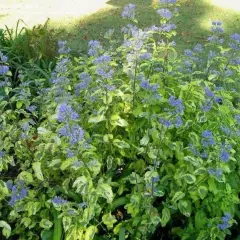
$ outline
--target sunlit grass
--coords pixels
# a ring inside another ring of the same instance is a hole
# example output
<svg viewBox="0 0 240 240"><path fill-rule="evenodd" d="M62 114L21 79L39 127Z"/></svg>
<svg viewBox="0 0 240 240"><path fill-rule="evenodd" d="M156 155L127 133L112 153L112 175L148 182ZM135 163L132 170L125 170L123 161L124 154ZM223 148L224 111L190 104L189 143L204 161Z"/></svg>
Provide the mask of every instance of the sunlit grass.
<svg viewBox="0 0 240 240"><path fill-rule="evenodd" d="M131 2L137 5L137 15L139 22L139 26L143 28L159 23L159 17L156 13L156 8L158 5L159 0L70 0L66 1L52 0L6 0L2 4L0 0L0 28L6 24L11 27L14 27L18 19L23 19L29 27L40 23L43 24L50 17L50 27L57 29L58 35L57 37L68 41L72 49L76 52L86 51L87 47L88 41L92 39L97 39L104 42L103 36L109 28L114 28L116 38L121 39L121 28L128 22L121 18L122 7L126 4ZM178 0L181 6L179 9L179 16L176 20L178 34L175 39L179 49L183 49L188 48L198 43L204 43L210 33L211 20L222 20L227 33L240 32L240 0Z"/></svg>
<svg viewBox="0 0 240 240"><path fill-rule="evenodd" d="M113 6L107 4L108 0L70 0L66 1L52 0L33 0L31 1L27 0L19 2L20 1L10 1L8 0L3 2L2 4L0 0L0 15L2 15L0 23L0 27L7 25L10 27L14 27L18 19L23 19L28 27L32 27L38 24L42 24L49 18L53 21L63 22L82 17L89 15L98 11L101 9L109 9Z"/></svg>
<svg viewBox="0 0 240 240"><path fill-rule="evenodd" d="M226 9L230 9L236 11L240 11L240 1L238 0L211 0L210 2L215 5L222 8Z"/></svg>

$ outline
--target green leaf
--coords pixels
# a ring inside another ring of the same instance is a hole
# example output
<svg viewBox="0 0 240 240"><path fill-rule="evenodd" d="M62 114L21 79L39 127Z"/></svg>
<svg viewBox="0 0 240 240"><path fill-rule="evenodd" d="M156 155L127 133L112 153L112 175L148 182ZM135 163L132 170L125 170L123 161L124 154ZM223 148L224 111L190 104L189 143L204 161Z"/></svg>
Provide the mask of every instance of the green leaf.
<svg viewBox="0 0 240 240"><path fill-rule="evenodd" d="M130 145L126 142L122 140L116 139L113 141L113 144L117 147L121 149L128 148L130 148Z"/></svg>
<svg viewBox="0 0 240 240"><path fill-rule="evenodd" d="M186 156L182 159L185 161L190 162L193 166L198 167L200 167L202 164L202 160L198 158L191 156Z"/></svg>
<svg viewBox="0 0 240 240"><path fill-rule="evenodd" d="M195 218L195 227L198 231L204 229L202 230L206 229L206 226L208 222L208 220L206 216L206 213L202 210L200 210L196 213Z"/></svg>
<svg viewBox="0 0 240 240"><path fill-rule="evenodd" d="M36 176L40 181L44 181L44 179L41 169L41 162L34 162L32 165L34 172Z"/></svg>
<svg viewBox="0 0 240 240"><path fill-rule="evenodd" d="M174 204L185 196L185 193L184 193L180 191L179 191L175 193L171 201L174 203Z"/></svg>
<svg viewBox="0 0 240 240"><path fill-rule="evenodd" d="M42 240L51 240L53 236L53 230L44 230L42 233Z"/></svg>
<svg viewBox="0 0 240 240"><path fill-rule="evenodd" d="M42 219L40 223L40 227L44 228L45 229L50 229L53 225L53 223L47 219Z"/></svg>
<svg viewBox="0 0 240 240"><path fill-rule="evenodd" d="M184 200L180 200L178 204L178 207L181 213L185 215L186 217L190 217L192 209L191 208L191 202L189 201Z"/></svg>
<svg viewBox="0 0 240 240"><path fill-rule="evenodd" d="M9 238L11 234L11 226L6 222L2 220L0 222L0 227L3 228L3 235L7 238Z"/></svg>
<svg viewBox="0 0 240 240"><path fill-rule="evenodd" d="M162 211L162 215L160 219L160 220L162 227L165 227L167 223L168 223L171 218L170 210L168 208L164 207Z"/></svg>
<svg viewBox="0 0 240 240"><path fill-rule="evenodd" d="M149 141L149 139L148 135L145 135L140 141L140 145L144 146L148 145Z"/></svg>
<svg viewBox="0 0 240 240"><path fill-rule="evenodd" d="M53 240L62 240L62 235L63 231L62 230L62 222L60 217L59 219L58 211L54 209L53 211L54 223L54 227Z"/></svg>
<svg viewBox="0 0 240 240"><path fill-rule="evenodd" d="M17 109L20 109L22 107L23 103L23 102L19 100L20 101L17 101L16 105Z"/></svg>
<svg viewBox="0 0 240 240"><path fill-rule="evenodd" d="M105 121L106 119L104 115L99 115L95 117L90 117L88 121L90 123L98 123L102 121Z"/></svg>
<svg viewBox="0 0 240 240"><path fill-rule="evenodd" d="M97 227L92 225L93 226L89 226L86 231L85 234L85 240L90 240L94 239L94 236L97 232Z"/></svg>
<svg viewBox="0 0 240 240"><path fill-rule="evenodd" d="M119 240L125 240L125 228L123 227L121 227L119 233Z"/></svg>
<svg viewBox="0 0 240 240"><path fill-rule="evenodd" d="M207 122L207 118L205 114L205 113L200 112L198 113L196 119L197 117L197 122L201 123L206 122Z"/></svg>
<svg viewBox="0 0 240 240"><path fill-rule="evenodd" d="M78 188L76 190L77 193L84 194L82 195L88 194L89 190L92 185L92 181L88 181L91 179L88 179L84 176L80 176L82 177L79 177L74 181L73 186L74 188Z"/></svg>
<svg viewBox="0 0 240 240"><path fill-rule="evenodd" d="M198 189L198 194L202 200L203 199L207 196L208 191L207 187L203 186L199 186Z"/></svg>
<svg viewBox="0 0 240 240"><path fill-rule="evenodd" d="M111 203L113 200L113 194L111 186L105 183L100 183L97 188L98 195L99 193L103 198L107 199L107 203Z"/></svg>
<svg viewBox="0 0 240 240"><path fill-rule="evenodd" d="M116 217L110 214L112 213L108 213L108 214L103 215L102 219L103 223L107 226L108 229L112 229L113 228L113 224L117 222L116 218L114 218Z"/></svg>
<svg viewBox="0 0 240 240"><path fill-rule="evenodd" d="M27 183L32 183L33 182L33 178L31 173L24 171L22 172L18 175L18 177L21 181L22 180Z"/></svg>
<svg viewBox="0 0 240 240"><path fill-rule="evenodd" d="M37 128L38 134L41 135L48 134L52 132L47 129L42 127L38 127L40 128Z"/></svg>
<svg viewBox="0 0 240 240"><path fill-rule="evenodd" d="M194 175L188 174L186 174L182 176L187 183L190 184L194 184L192 183L196 182L196 177Z"/></svg>
<svg viewBox="0 0 240 240"><path fill-rule="evenodd" d="M111 117L111 123L113 126L118 125L116 126L126 127L128 126L128 122L120 117L119 115L114 115L112 116Z"/></svg>

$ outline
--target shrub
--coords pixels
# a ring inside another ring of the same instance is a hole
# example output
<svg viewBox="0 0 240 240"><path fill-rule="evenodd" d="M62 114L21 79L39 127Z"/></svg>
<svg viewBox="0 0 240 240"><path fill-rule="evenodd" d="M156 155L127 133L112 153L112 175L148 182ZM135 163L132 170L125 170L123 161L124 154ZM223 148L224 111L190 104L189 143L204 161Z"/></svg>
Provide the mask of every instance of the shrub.
<svg viewBox="0 0 240 240"><path fill-rule="evenodd" d="M240 179L239 174L240 114L237 92L239 73L239 64L240 34L231 35L229 47L224 47L221 36L223 31L222 22L214 21L212 27L213 33L206 46L198 45L191 50L186 50L184 56L178 56L172 38L176 33L171 18L178 14L175 5L176 1L164 0L162 3L169 7L158 10L160 17L160 26L153 26L148 29L138 29L135 17L135 6L131 4L125 7L122 16L133 21L124 28L124 43L115 49L112 45L114 32L110 30L105 36L109 41L109 49L104 48L99 41L93 40L89 42L89 56L72 58L66 42L59 41L59 57L48 88L43 88L45 80L32 82L31 87L25 84L13 89L8 82L9 73L7 63L2 59L1 74L3 79L2 84L6 95L0 104L1 141L0 158L1 180L0 184L1 218L0 224L4 237L17 236L21 239L114 239L150 239L154 237L160 239L225 239L227 235L239 233L235 227L239 217L239 193Z"/></svg>

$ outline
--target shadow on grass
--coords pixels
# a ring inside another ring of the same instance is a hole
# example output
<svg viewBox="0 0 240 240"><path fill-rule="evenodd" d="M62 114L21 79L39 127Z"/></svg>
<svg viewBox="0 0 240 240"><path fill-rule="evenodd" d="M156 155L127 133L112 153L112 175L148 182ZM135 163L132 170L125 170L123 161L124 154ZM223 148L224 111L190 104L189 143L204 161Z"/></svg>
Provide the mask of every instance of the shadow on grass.
<svg viewBox="0 0 240 240"><path fill-rule="evenodd" d="M86 52L88 41L92 39L96 39L104 42L104 35L107 30L111 28L115 28L115 36L121 40L121 28L129 22L121 18L122 7L130 2L137 5L137 17L139 21L139 26L142 28L148 27L154 24L158 25L159 21L159 17L156 11L157 3L153 0L111 0L106 3L113 8L101 10L87 17L77 20L74 25L71 26L66 30L60 28L59 38L61 37L69 41L70 45L74 53ZM205 1L180 0L181 7L179 9L179 17L173 20L177 26L177 35L174 40L177 42L178 49L181 50L191 47L198 43L204 43L209 35L211 34L209 29L211 25L211 20L222 20L227 34L235 32L240 32L239 22L240 22L239 12L229 11L231 10L225 10L209 4Z"/></svg>

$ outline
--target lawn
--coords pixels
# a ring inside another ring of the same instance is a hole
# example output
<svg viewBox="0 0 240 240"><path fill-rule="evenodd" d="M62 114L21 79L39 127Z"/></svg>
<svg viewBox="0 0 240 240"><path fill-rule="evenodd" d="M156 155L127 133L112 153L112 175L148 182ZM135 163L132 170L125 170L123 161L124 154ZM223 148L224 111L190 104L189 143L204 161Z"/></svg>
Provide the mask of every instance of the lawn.
<svg viewBox="0 0 240 240"><path fill-rule="evenodd" d="M81 1L72 0L65 4L59 4L56 0L48 1L40 1L36 0L32 1L26 0L22 1L12 0L0 5L0 28L5 24L13 26L19 18L23 19L30 28L35 24L44 23L49 16L50 20L50 27L57 30L57 37L68 41L72 49L75 53L85 51L89 40L94 39L98 39L104 41L104 35L107 30L111 28L115 29L116 38L121 31L121 29L127 22L121 18L121 12L124 5L131 2L136 4L138 13L139 25L144 28L158 23L156 9L158 0L97 0ZM212 20L222 20L227 34L240 31L240 4L233 0L222 0L218 1L214 0L178 0L181 5L179 9L180 16L176 20L178 34L176 40L179 49L185 49L197 43L204 43L207 37L210 33L209 29Z"/></svg>

